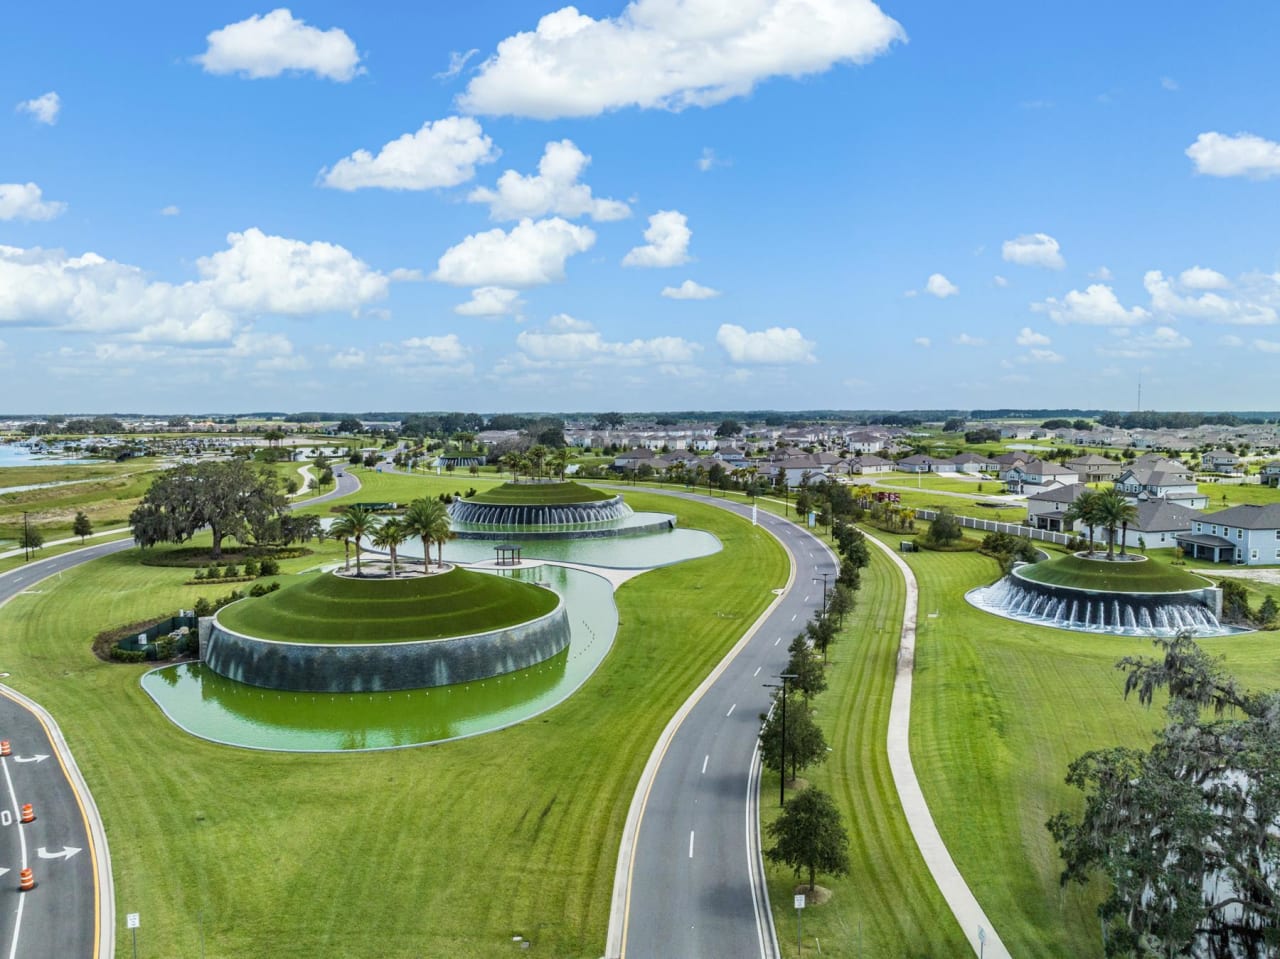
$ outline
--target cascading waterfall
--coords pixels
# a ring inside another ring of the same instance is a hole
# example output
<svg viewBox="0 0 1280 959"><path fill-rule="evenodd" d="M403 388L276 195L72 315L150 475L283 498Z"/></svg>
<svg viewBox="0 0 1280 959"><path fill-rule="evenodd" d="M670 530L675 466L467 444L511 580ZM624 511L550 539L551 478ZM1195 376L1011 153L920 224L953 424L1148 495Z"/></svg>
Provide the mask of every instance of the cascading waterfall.
<svg viewBox="0 0 1280 959"><path fill-rule="evenodd" d="M1213 612L1192 593L1112 593L1104 595L1060 586L1052 587L1008 575L990 586L969 591L968 600L980 608L1012 619L1075 630L1123 635L1152 635L1171 636L1188 628L1198 636L1224 635L1236 631L1220 624Z"/></svg>
<svg viewBox="0 0 1280 959"><path fill-rule="evenodd" d="M448 508L456 530L473 529L498 531L545 530L573 530L609 527L627 519L633 513L620 496L598 502L560 505L511 505L468 502L464 500L456 501Z"/></svg>

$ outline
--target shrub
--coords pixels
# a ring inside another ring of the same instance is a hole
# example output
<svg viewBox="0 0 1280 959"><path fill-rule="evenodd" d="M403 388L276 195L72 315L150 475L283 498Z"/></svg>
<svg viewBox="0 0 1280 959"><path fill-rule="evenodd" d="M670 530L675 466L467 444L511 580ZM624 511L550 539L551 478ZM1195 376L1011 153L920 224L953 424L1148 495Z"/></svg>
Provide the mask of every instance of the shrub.
<svg viewBox="0 0 1280 959"><path fill-rule="evenodd" d="M953 513L945 507L938 511L924 537L925 541L931 546L946 546L958 542L963 536L963 528Z"/></svg>
<svg viewBox="0 0 1280 959"><path fill-rule="evenodd" d="M243 568L243 574L246 576L251 576L256 577L259 573L260 566L256 560L250 558L245 561Z"/></svg>
<svg viewBox="0 0 1280 959"><path fill-rule="evenodd" d="M206 617L211 615L214 611L214 606L209 600L204 597L199 597L196 601L193 607L194 614L198 617Z"/></svg>
<svg viewBox="0 0 1280 959"><path fill-rule="evenodd" d="M109 656L111 660L126 663L139 663L145 660L145 653L140 650L124 650L114 646L110 649Z"/></svg>
<svg viewBox="0 0 1280 959"><path fill-rule="evenodd" d="M215 579L219 577L220 573L219 567L215 564L211 564L207 567L206 574L206 579Z"/></svg>
<svg viewBox="0 0 1280 959"><path fill-rule="evenodd" d="M259 597L264 595L269 591L266 584L257 581L249 590L249 595L252 597Z"/></svg>
<svg viewBox="0 0 1280 959"><path fill-rule="evenodd" d="M193 578L196 580L204 580L206 577L205 570L202 568L198 568L195 572Z"/></svg>
<svg viewBox="0 0 1280 959"><path fill-rule="evenodd" d="M238 576L238 570L236 566L232 564L227 564L222 571L223 578L233 578Z"/></svg>
<svg viewBox="0 0 1280 959"><path fill-rule="evenodd" d="M279 574L279 564L277 560L273 558L265 558L258 565L258 574L262 576L272 576Z"/></svg>

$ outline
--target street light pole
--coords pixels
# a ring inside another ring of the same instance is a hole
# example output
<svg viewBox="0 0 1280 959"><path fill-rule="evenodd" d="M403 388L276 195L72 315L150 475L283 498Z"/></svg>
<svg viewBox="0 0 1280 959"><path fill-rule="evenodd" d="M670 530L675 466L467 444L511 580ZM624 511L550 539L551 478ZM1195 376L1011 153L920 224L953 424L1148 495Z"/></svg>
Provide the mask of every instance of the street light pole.
<svg viewBox="0 0 1280 959"><path fill-rule="evenodd" d="M779 677L782 681L781 685L764 683L767 688L782 689L781 705L780 796L780 807L785 805L786 742L786 718L787 680L798 678L796 674L782 673Z"/></svg>
<svg viewBox="0 0 1280 959"><path fill-rule="evenodd" d="M29 561L30 557L30 537L28 517L28 513L24 510L23 515L23 536L24 558L24 563Z"/></svg>
<svg viewBox="0 0 1280 959"><path fill-rule="evenodd" d="M825 615L827 609L828 595L828 583L831 572L823 570L818 572L817 576L814 577L813 581L817 581L819 575L822 580L824 589L823 594L823 611Z"/></svg>

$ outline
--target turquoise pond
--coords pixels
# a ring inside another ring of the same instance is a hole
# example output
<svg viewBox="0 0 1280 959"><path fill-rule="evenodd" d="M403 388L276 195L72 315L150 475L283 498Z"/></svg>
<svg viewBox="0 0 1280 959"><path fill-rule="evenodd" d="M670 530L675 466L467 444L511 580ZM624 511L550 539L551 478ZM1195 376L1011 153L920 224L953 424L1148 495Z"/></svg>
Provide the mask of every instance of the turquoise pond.
<svg viewBox="0 0 1280 959"><path fill-rule="evenodd" d="M144 674L142 687L173 722L197 737L239 747L283 751L337 751L398 748L433 743L492 731L535 716L567 698L591 676L613 644L618 622L610 581L595 573L551 564L494 573L545 585L563 596L572 631L567 649L534 667L479 682L392 693L358 694L322 694L279 692L246 685L221 677L197 662L163 667ZM721 549L718 539L704 531L678 529L649 535L592 540L545 540L525 544L524 557L620 569L648 569L709 555ZM444 548L445 560L464 563L493 559L493 543L479 541L453 541Z"/></svg>

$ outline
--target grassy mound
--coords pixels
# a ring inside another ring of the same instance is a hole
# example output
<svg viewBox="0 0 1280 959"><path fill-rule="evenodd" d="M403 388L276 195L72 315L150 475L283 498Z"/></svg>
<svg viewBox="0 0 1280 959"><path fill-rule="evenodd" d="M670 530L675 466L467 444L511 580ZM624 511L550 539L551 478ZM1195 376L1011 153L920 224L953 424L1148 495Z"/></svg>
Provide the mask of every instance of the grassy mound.
<svg viewBox="0 0 1280 959"><path fill-rule="evenodd" d="M1070 555L1019 568L1018 574L1026 579L1045 584L1101 591L1150 593L1173 592L1201 589L1212 584L1199 576L1154 560L1131 562L1108 562L1104 560L1092 560Z"/></svg>
<svg viewBox="0 0 1280 959"><path fill-rule="evenodd" d="M471 503L497 505L565 505L597 502L610 499L616 494L586 487L574 482L556 483L508 483L480 492L465 501Z"/></svg>
<svg viewBox="0 0 1280 959"><path fill-rule="evenodd" d="M456 568L446 573L421 578L377 581L343 577L324 572L269 595L235 604L218 613L221 624L234 631L259 638L297 642L342 643L370 643L433 639L483 632L513 626L551 612L560 600L551 591L511 579Z"/></svg>

